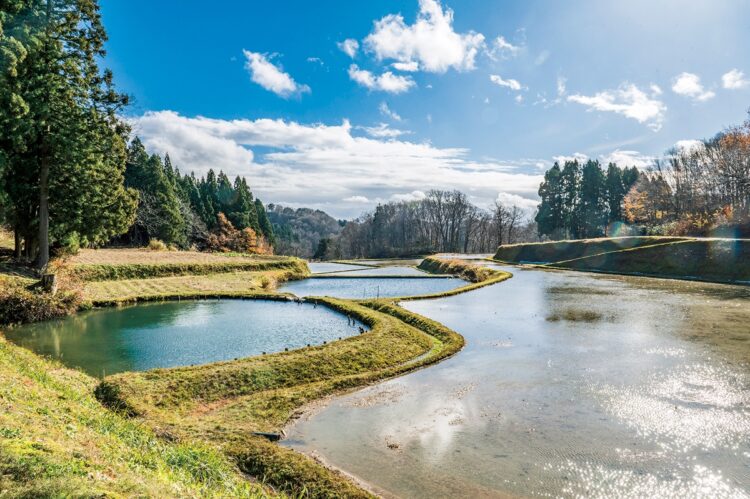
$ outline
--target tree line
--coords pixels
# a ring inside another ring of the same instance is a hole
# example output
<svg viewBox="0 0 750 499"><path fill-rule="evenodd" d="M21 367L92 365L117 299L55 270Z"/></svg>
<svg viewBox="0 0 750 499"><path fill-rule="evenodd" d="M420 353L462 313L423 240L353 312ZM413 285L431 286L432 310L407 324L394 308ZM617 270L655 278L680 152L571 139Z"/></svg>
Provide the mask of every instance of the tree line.
<svg viewBox="0 0 750 499"><path fill-rule="evenodd" d="M140 244L153 237L180 248L195 245L209 249L270 251L274 233L262 203L253 197L243 177L231 182L225 174L209 171L205 178L181 175L168 159L147 154L137 138L128 146L130 128L119 116L130 100L114 88L112 71L100 68L106 37L96 0L6 0L0 10L0 222L11 227L15 236L15 258L34 262L38 268L44 268L50 259L50 248L76 248L80 245L100 246L112 241Z"/></svg>
<svg viewBox="0 0 750 499"><path fill-rule="evenodd" d="M630 223L642 227L645 232L656 234L687 235L708 235L722 232L727 236L750 236L750 115L742 125L730 127L709 139L698 142L689 147L674 148L642 175L626 196L623 203L624 218Z"/></svg>
<svg viewBox="0 0 750 499"><path fill-rule="evenodd" d="M613 163L609 164L605 173L598 161L589 160L582 164L577 160L565 161L562 168L557 162L547 171L538 191L541 200L535 218L539 235L557 239L599 237L607 234L607 229L611 224L623 221L622 204L626 194L637 181L640 173L636 167L622 168Z"/></svg>
<svg viewBox="0 0 750 499"><path fill-rule="evenodd" d="M352 258L381 258L446 252L481 253L494 252L499 244L534 238L534 230L525 219L522 210L516 206L506 206L498 202L490 209L482 209L471 203L466 195L460 191L432 190L421 200L384 203L355 220L347 222L337 236L321 239L314 255L315 259Z"/></svg>

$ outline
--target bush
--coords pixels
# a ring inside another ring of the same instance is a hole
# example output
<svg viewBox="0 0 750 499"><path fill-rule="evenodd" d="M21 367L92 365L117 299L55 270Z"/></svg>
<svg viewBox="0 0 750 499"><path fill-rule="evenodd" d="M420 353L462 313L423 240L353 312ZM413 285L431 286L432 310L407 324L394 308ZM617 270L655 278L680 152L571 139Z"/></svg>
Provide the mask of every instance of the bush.
<svg viewBox="0 0 750 499"><path fill-rule="evenodd" d="M166 244L158 239L152 238L150 240L147 248L152 251L165 251L168 249Z"/></svg>
<svg viewBox="0 0 750 499"><path fill-rule="evenodd" d="M0 324L13 324L42 321L62 317L75 312L81 303L81 294L74 291L61 291L54 295L45 293L38 289L30 289L20 285L10 284L0 289Z"/></svg>

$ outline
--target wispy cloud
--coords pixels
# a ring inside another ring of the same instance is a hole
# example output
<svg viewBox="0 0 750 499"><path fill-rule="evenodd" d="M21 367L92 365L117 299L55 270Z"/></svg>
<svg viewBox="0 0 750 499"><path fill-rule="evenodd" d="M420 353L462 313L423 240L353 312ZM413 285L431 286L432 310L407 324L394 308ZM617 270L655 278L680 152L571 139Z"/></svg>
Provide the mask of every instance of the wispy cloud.
<svg viewBox="0 0 750 499"><path fill-rule="evenodd" d="M623 83L618 89L601 91L591 96L577 94L568 96L567 101L578 103L588 107L592 110L617 113L641 123L647 123L649 127L656 131L661 128L667 108L665 104L657 98L659 93L652 91L651 95L639 89L635 84Z"/></svg>
<svg viewBox="0 0 750 499"><path fill-rule="evenodd" d="M390 118L396 121L402 121L402 117L397 113L390 108L386 102L381 102L378 108L381 114Z"/></svg>
<svg viewBox="0 0 750 499"><path fill-rule="evenodd" d="M504 79L498 75L494 74L490 76L490 80L494 83L500 86L508 88L515 91L520 91L524 87L517 80L513 79Z"/></svg>
<svg viewBox="0 0 750 499"><path fill-rule="evenodd" d="M306 85L301 85L295 82L293 78L269 61L266 55L260 53L243 50L246 61L245 67L249 72L251 76L251 80L265 89L270 91L281 97L286 98L304 93L310 92L310 88Z"/></svg>
<svg viewBox="0 0 750 499"><path fill-rule="evenodd" d="M410 134L412 132L403 130L391 128L387 123L380 123L376 126L369 127L365 126L359 127L366 132L369 136L377 138L395 138L404 135Z"/></svg>

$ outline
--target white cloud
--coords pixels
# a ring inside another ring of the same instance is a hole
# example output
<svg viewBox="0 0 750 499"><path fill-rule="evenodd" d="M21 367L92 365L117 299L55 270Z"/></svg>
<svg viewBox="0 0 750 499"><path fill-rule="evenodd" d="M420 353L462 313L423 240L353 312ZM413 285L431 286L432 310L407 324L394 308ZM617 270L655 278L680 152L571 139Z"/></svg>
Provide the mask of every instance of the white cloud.
<svg viewBox="0 0 750 499"><path fill-rule="evenodd" d="M357 203L369 203L370 201L367 197L359 195L355 195L357 196L351 196L343 199L344 202Z"/></svg>
<svg viewBox="0 0 750 499"><path fill-rule="evenodd" d="M483 35L472 31L461 34L453 30L453 10L443 8L438 0L420 0L418 17L413 25L407 25L400 14L390 14L375 22L374 32L367 36L364 42L368 49L374 53L378 60L390 59L403 63L417 63L422 70L430 72L443 73L452 68L459 71L471 70L475 68L475 59L478 52L485 44Z"/></svg>
<svg viewBox="0 0 750 499"><path fill-rule="evenodd" d="M513 79L503 79L501 76L493 74L494 75L490 75L490 80L497 85L509 88L515 91L519 91L523 88L521 84L517 80Z"/></svg>
<svg viewBox="0 0 750 499"><path fill-rule="evenodd" d="M345 53L351 58L355 57L359 48L359 42L355 39L350 38L343 41L337 43L338 48Z"/></svg>
<svg viewBox="0 0 750 499"><path fill-rule="evenodd" d="M611 112L617 113L642 123L647 123L653 130L658 131L661 127L667 107L663 102L657 99L658 95L653 92L650 96L633 84L623 83L618 89L599 92L592 96L587 96L579 94L568 96L567 100L587 106L592 110Z"/></svg>
<svg viewBox="0 0 750 499"><path fill-rule="evenodd" d="M380 75L376 75L369 71L360 69L356 64L352 64L349 68L348 73L351 79L360 85L371 90L383 91L396 94L405 92L416 85L414 81L411 77L393 74L392 72L388 71Z"/></svg>
<svg viewBox="0 0 750 499"><path fill-rule="evenodd" d="M679 153L689 153L694 151L699 150L704 148L704 144L702 141L693 139L684 139L676 142L673 147L674 150Z"/></svg>
<svg viewBox="0 0 750 499"><path fill-rule="evenodd" d="M420 190L415 190L408 193L398 194L394 194L389 198L393 201L405 201L403 202L417 201L426 198L426 193Z"/></svg>
<svg viewBox="0 0 750 499"><path fill-rule="evenodd" d="M722 84L725 89L739 89L744 88L750 86L750 80L746 79L744 73L737 69L733 69L723 75L722 76Z"/></svg>
<svg viewBox="0 0 750 499"><path fill-rule="evenodd" d="M517 56L521 50L521 46L514 45L506 40L503 36L498 36L493 42L487 54L493 59L502 58L504 59Z"/></svg>
<svg viewBox="0 0 750 499"><path fill-rule="evenodd" d="M147 112L132 120L134 134L139 135L149 151L160 154L169 153L174 163L184 172L194 171L198 175L204 175L209 169L222 170L231 176L245 175L254 191L264 201L323 209L338 217L359 215L361 208L353 208L353 203L340 201L355 196L365 196L372 204L376 200L431 189L459 189L469 194L480 206L488 206L496 199L498 190L533 200L542 178L535 169L535 174L521 173L511 164L489 159L478 161L470 159L468 150L461 148L439 148L427 143L411 142L400 138L387 140L353 135L353 126L347 121L337 125L303 124L276 119L224 120L202 117L186 117L171 111ZM264 154L252 154L255 147L263 148Z"/></svg>
<svg viewBox="0 0 750 499"><path fill-rule="evenodd" d="M252 81L258 84L265 89L285 98L303 93L310 92L310 88L306 85L301 85L295 82L290 75L286 73L270 62L264 54L243 50L246 60L246 68L250 73Z"/></svg>
<svg viewBox="0 0 750 499"><path fill-rule="evenodd" d="M672 88L673 92L682 96L691 98L697 101L705 101L714 97L715 93L709 90L705 90L702 84L701 84L699 76L691 73L684 72L674 78Z"/></svg>
<svg viewBox="0 0 750 499"><path fill-rule="evenodd" d="M566 93L566 87L567 81L566 77L558 76L556 84L557 92L558 97L563 97Z"/></svg>
<svg viewBox="0 0 750 499"><path fill-rule="evenodd" d="M393 68L400 71L411 72L415 72L419 70L419 64L415 61L411 61L407 62L395 62L391 64Z"/></svg>
<svg viewBox="0 0 750 499"><path fill-rule="evenodd" d="M359 127L372 137L381 138L395 138L405 134L409 134L412 132L396 129L390 128L387 123L381 123L376 126L372 127Z"/></svg>
<svg viewBox="0 0 750 499"><path fill-rule="evenodd" d="M402 121L402 117L394 111L390 109L386 102L381 102L379 106L379 110L383 115L388 117L396 121Z"/></svg>
<svg viewBox="0 0 750 499"><path fill-rule="evenodd" d="M318 57L309 57L305 60L307 60L307 62L320 64L322 66L326 65L325 64L323 60Z"/></svg>
<svg viewBox="0 0 750 499"><path fill-rule="evenodd" d="M637 151L629 150L620 150L618 149L606 155L600 156L600 162L605 168L610 163L614 163L621 167L629 167L634 166L641 170L645 169L653 164L655 157L644 155Z"/></svg>
<svg viewBox="0 0 750 499"><path fill-rule="evenodd" d="M499 192L495 200L507 208L508 207L516 206L523 210L524 213L527 217L536 212L539 204L539 199L532 199L515 194L504 192Z"/></svg>
<svg viewBox="0 0 750 499"><path fill-rule="evenodd" d="M561 167L563 166L565 162L571 161L578 161L579 163L587 161L589 158L589 156L580 152L576 152L571 155L561 155L553 156L553 161L558 162Z"/></svg>
<svg viewBox="0 0 750 499"><path fill-rule="evenodd" d="M515 100L519 104L523 102L524 98L523 95L519 94L520 95L516 95Z"/></svg>

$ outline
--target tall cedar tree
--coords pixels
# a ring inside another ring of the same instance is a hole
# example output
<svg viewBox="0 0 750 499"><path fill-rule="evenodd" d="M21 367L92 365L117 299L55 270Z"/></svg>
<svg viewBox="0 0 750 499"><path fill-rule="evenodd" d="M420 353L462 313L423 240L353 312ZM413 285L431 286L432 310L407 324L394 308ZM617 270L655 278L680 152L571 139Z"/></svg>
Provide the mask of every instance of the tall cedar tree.
<svg viewBox="0 0 750 499"><path fill-rule="evenodd" d="M103 243L115 235L125 232L134 219L137 193L124 187L123 175L125 167L127 127L116 117L119 110L127 104L127 98L113 90L111 71L100 71L97 62L104 54L105 31L102 25L97 0L5 0L0 15L0 147L3 165L3 184L10 201L10 216L16 238L16 256L21 258L22 246L27 258L35 258L36 267L44 268L49 260L50 245L77 239L84 243Z"/></svg>

